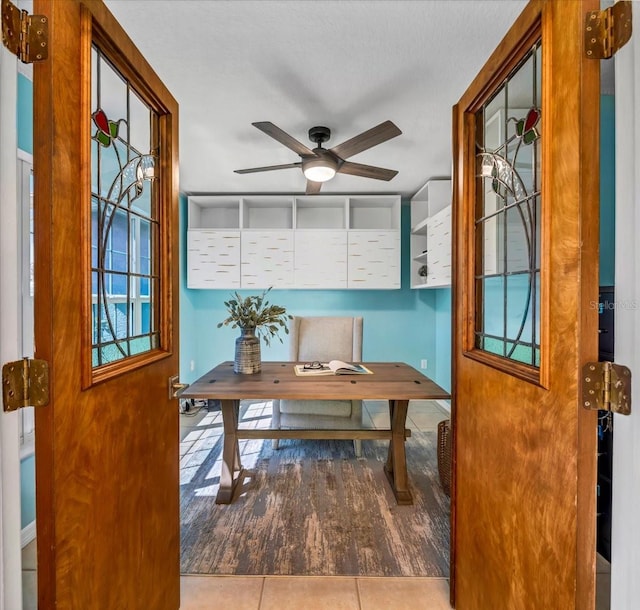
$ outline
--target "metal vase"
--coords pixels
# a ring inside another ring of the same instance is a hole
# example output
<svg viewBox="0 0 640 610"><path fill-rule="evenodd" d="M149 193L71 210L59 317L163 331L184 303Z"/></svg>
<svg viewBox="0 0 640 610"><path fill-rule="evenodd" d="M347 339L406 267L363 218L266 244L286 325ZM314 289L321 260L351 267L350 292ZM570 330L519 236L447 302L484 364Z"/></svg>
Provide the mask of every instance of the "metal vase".
<svg viewBox="0 0 640 610"><path fill-rule="evenodd" d="M261 360L260 341L255 332L255 328L241 328L241 335L236 339L235 346L234 373L243 374L252 374L261 372Z"/></svg>

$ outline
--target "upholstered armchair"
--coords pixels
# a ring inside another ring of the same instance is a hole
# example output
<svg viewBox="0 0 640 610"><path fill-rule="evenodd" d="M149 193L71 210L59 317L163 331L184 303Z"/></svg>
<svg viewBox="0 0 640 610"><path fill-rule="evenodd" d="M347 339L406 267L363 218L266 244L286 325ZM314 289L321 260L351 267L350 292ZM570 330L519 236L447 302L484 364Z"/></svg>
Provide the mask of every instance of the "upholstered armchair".
<svg viewBox="0 0 640 610"><path fill-rule="evenodd" d="M362 339L363 317L294 317L289 325L290 335L289 360L296 362L326 362L336 359L348 362L358 362L362 360ZM362 427L362 400L286 400L274 400L272 427L278 429L313 429L318 428L357 429ZM355 456L361 457L361 440L354 439ZM273 440L273 448L278 449L278 439Z"/></svg>

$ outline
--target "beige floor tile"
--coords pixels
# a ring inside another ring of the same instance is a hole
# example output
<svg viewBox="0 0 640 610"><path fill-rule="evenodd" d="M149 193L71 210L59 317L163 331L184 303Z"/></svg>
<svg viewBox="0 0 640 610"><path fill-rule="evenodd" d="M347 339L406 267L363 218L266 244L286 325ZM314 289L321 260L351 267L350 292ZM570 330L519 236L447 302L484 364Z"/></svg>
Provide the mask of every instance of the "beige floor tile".
<svg viewBox="0 0 640 610"><path fill-rule="evenodd" d="M208 576L181 576L181 610L212 610L222 608L229 608L235 610L259 610L263 584L263 577Z"/></svg>
<svg viewBox="0 0 640 610"><path fill-rule="evenodd" d="M36 570L37 565L36 544L36 540L34 539L22 549L22 570Z"/></svg>
<svg viewBox="0 0 640 610"><path fill-rule="evenodd" d="M362 423L364 428L375 428L374 422L372 418L368 413L368 412L364 411L362 414Z"/></svg>
<svg viewBox="0 0 640 610"><path fill-rule="evenodd" d="M379 429L389 429L390 425L389 413L388 412L370 412L370 418L372 422L374 428Z"/></svg>
<svg viewBox="0 0 640 610"><path fill-rule="evenodd" d="M23 610L37 610L37 572L29 570L25 572L23 569L22 576L22 585L23 589L22 593L23 597Z"/></svg>
<svg viewBox="0 0 640 610"><path fill-rule="evenodd" d="M442 413L427 412L423 413L413 411L415 412L409 414L407 418L407 427L416 429L417 430L425 432L430 431L436 431L439 422L448 418L447 416Z"/></svg>
<svg viewBox="0 0 640 610"><path fill-rule="evenodd" d="M596 553L596 573L611 573L611 566L610 562L605 559L600 553Z"/></svg>
<svg viewBox="0 0 640 610"><path fill-rule="evenodd" d="M325 610L360 610L358 599L356 583L354 578L315 577L273 577L265 579L262 601L259 610L298 610L302 609Z"/></svg>
<svg viewBox="0 0 640 610"><path fill-rule="evenodd" d="M358 578L357 583L361 605L361 610L415 610L419 608L423 610L450 610L448 580L439 578Z"/></svg>
<svg viewBox="0 0 640 610"><path fill-rule="evenodd" d="M606 572L596 574L596 610L610 610L611 605L610 601L611 593L611 574Z"/></svg>
<svg viewBox="0 0 640 610"><path fill-rule="evenodd" d="M389 409L388 400L365 400L364 403L365 408L371 412L371 413L376 412L384 412L388 413Z"/></svg>
<svg viewBox="0 0 640 610"><path fill-rule="evenodd" d="M433 400L411 400L409 404L409 411L410 413L415 410L422 412L436 412L440 413L444 411L437 401Z"/></svg>

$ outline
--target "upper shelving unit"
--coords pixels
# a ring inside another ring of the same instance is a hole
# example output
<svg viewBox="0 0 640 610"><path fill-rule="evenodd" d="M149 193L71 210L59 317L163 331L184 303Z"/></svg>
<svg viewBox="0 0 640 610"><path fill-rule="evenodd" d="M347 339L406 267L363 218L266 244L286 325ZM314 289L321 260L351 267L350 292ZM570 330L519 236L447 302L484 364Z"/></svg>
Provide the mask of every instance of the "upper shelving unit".
<svg viewBox="0 0 640 610"><path fill-rule="evenodd" d="M383 289L400 288L400 210L401 200L399 195L319 195L312 196L272 195L231 196L198 195L188 199L187 282L190 288L268 287L281 288L352 288Z"/></svg>
<svg viewBox="0 0 640 610"><path fill-rule="evenodd" d="M411 262L411 288L430 288L450 286L451 282L451 179L431 179L411 198Z"/></svg>

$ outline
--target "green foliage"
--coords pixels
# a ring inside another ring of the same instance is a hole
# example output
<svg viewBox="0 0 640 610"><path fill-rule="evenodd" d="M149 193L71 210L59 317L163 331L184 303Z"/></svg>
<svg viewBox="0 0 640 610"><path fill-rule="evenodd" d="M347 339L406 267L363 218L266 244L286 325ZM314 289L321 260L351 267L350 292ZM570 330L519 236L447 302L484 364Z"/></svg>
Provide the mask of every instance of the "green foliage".
<svg viewBox="0 0 640 610"><path fill-rule="evenodd" d="M258 296L253 295L244 298L237 292L233 292L233 299L223 302L229 313L228 317L217 325L218 328L229 325L233 328L250 329L255 329L256 335L264 340L266 345L270 345L270 340L276 336L282 344L282 339L278 334L281 329L288 335L287 320L292 319L291 315L287 314L284 307L270 304L265 298L271 287Z"/></svg>

